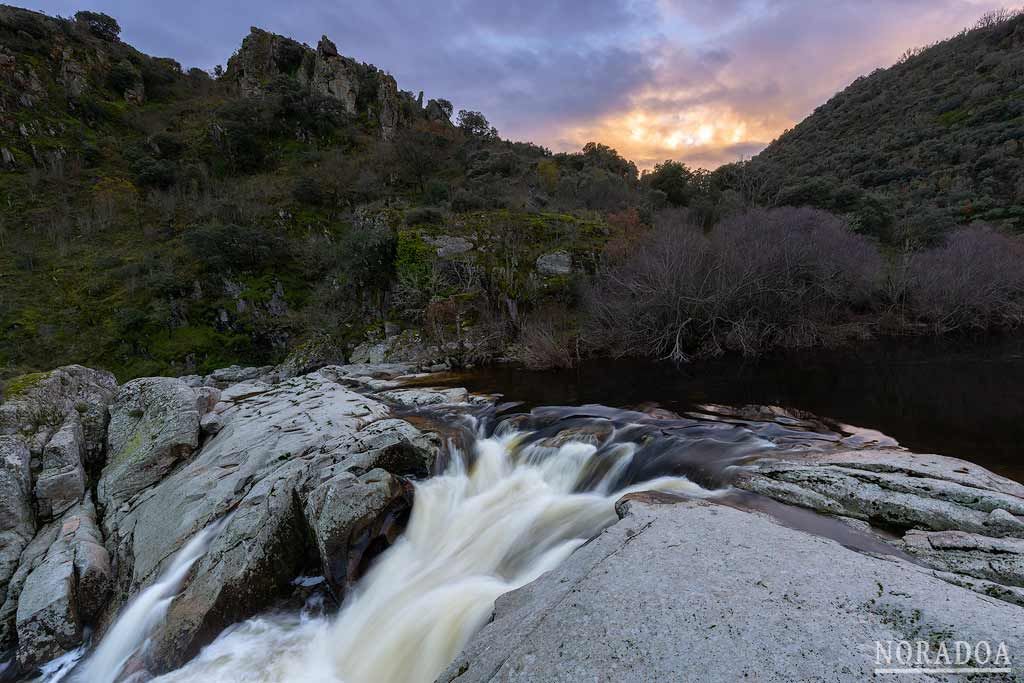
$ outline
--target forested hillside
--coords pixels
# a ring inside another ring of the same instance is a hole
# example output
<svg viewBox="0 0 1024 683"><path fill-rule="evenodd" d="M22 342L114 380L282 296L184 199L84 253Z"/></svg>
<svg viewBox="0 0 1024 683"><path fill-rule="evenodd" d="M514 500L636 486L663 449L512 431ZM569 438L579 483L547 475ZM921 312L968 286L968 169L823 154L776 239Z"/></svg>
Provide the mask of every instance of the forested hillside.
<svg viewBox="0 0 1024 683"><path fill-rule="evenodd" d="M555 155L537 146L504 142L479 112L459 112L453 123L452 104L400 91L391 75L340 55L326 36L315 49L254 28L224 70L183 72L175 61L147 56L120 41L115 18L84 12L71 21L4 6L0 11L0 150L4 156L0 181L0 364L5 374L74 361L110 367L122 375L206 370L233 362L276 362L298 344L326 345L339 355L365 339L394 329L423 327L427 306L448 344L453 325L485 320L496 349L509 341L519 315L545 297L571 296L567 275L610 235L606 214L643 205L635 166L596 144L579 154ZM432 242L449 244L446 254L463 254L473 267L436 272ZM535 268L537 258L553 252L557 268Z"/></svg>
<svg viewBox="0 0 1024 683"><path fill-rule="evenodd" d="M998 11L983 18L975 28L929 47L908 50L897 64L860 78L776 140L750 164L759 176L774 178L766 200L782 205L811 205L856 216L856 228L893 242L935 243L953 226L979 220L1024 232L1024 15Z"/></svg>
<svg viewBox="0 0 1024 683"><path fill-rule="evenodd" d="M185 71L174 60L146 56L120 40L117 19L90 11L65 19L0 5L0 379L72 362L108 368L122 377L204 372L233 363L262 364L398 358L456 365L509 356L534 366L570 365L587 353L627 353L686 358L729 351L755 353L780 345L810 345L889 332L943 332L1015 325L1024 320L1024 270L1017 233L1024 227L1024 18L1005 15L855 82L754 159L708 172L670 160L643 174L613 149L595 142L572 154L503 139L480 111L454 111L451 102L403 90L385 71L343 55L326 36L314 48L254 27L224 68ZM824 248L864 255L863 264L819 255ZM954 228L982 221L991 227L953 235ZM822 208L832 213L780 210L785 206Z"/></svg>

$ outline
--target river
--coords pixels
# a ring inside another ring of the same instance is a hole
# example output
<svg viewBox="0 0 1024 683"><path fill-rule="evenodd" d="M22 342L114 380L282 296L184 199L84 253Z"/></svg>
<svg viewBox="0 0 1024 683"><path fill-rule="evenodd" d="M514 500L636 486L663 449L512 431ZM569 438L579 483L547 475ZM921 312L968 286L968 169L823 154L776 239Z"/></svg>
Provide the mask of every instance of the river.
<svg viewBox="0 0 1024 683"><path fill-rule="evenodd" d="M822 450L894 440L915 451L941 453L973 461L1012 478L1024 479L1021 443L1024 436L1024 342L1002 338L982 344L890 343L852 351L777 354L753 364L724 359L683 367L638 361L594 362L568 372L532 372L501 366L447 376L444 383L505 397L497 407L429 409L412 413L448 433L448 446L439 475L415 483L415 501L406 531L370 568L334 615L323 611L324 597L314 592L305 609L263 614L228 629L184 668L157 678L163 683L249 681L268 683L412 683L433 681L489 617L496 599L558 565L575 549L616 521L615 502L628 492L654 490L667 495L713 499L725 505L754 508L776 516L783 524L831 537L846 546L874 553L901 554L886 542L833 519L730 488L730 475L750 459L794 450ZM185 573L217 533L216 525L194 537L160 580L133 600L97 648L72 671L72 662L45 670L44 681L114 682L161 616ZM317 578L297 579L315 587Z"/></svg>
<svg viewBox="0 0 1024 683"><path fill-rule="evenodd" d="M681 414L711 406L776 406L882 432L914 452L942 454L971 461L1018 481L1024 481L1024 336L988 338L983 341L915 339L881 342L850 349L781 352L752 361L732 357L677 367L669 363L628 360L593 360L574 370L531 372L512 366L497 366L452 376L446 383L484 393L498 393L525 406L601 404L616 407L656 405Z"/></svg>

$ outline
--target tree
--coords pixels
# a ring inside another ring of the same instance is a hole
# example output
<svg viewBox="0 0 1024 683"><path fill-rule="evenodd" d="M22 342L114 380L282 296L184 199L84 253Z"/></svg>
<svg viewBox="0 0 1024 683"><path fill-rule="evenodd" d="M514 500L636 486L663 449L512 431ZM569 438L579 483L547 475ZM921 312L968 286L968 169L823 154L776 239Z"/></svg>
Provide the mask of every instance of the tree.
<svg viewBox="0 0 1024 683"><path fill-rule="evenodd" d="M698 190L696 174L681 162L671 160L667 160L662 163L656 165L653 171L645 173L644 180L652 189L664 192L668 202L675 206L689 206Z"/></svg>
<svg viewBox="0 0 1024 683"><path fill-rule="evenodd" d="M497 129L493 127L482 113L478 111L459 110L457 118L457 126L468 136L486 139L495 139L499 136Z"/></svg>
<svg viewBox="0 0 1024 683"><path fill-rule="evenodd" d="M617 176L628 179L637 179L637 169L634 163L625 159L614 149L602 143L588 142L582 149L581 154L586 164L601 168Z"/></svg>
<svg viewBox="0 0 1024 683"><path fill-rule="evenodd" d="M92 34L101 39L113 42L118 40L121 28L115 18L103 13L87 11L80 11L75 14L75 21L87 27Z"/></svg>

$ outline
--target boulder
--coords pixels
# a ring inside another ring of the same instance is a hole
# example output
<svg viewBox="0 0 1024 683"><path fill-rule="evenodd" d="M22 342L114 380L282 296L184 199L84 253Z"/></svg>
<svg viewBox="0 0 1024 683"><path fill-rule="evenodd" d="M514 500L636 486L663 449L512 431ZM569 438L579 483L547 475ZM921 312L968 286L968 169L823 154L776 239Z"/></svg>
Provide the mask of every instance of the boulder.
<svg viewBox="0 0 1024 683"><path fill-rule="evenodd" d="M102 465L105 449L108 405L117 389L116 379L110 373L72 364L51 371L16 377L8 382L4 390L4 400L0 405L0 434L20 434L27 441L34 455L38 456L51 436L62 427L71 412L75 412L79 419L83 434L84 459L88 470Z"/></svg>
<svg viewBox="0 0 1024 683"><path fill-rule="evenodd" d="M555 251L538 257L535 264L537 272L541 275L548 277L569 275L572 271L572 257L568 252L562 251Z"/></svg>
<svg viewBox="0 0 1024 683"><path fill-rule="evenodd" d="M294 348L278 368L281 378L285 379L306 374L330 365L344 364L345 360L345 351L327 337L320 337L305 342Z"/></svg>
<svg viewBox="0 0 1024 683"><path fill-rule="evenodd" d="M862 554L827 539L785 527L763 515L702 502L660 505L642 496L618 505L621 520L575 553L561 566L497 601L494 618L471 641L438 680L445 683L608 680L717 681L869 680L880 665L877 650L892 641L926 642L934 653L940 642L953 649L953 641L1005 643L1011 656L1024 645L1024 613L1020 608L953 585L934 575L932 570L888 557Z"/></svg>
<svg viewBox="0 0 1024 683"><path fill-rule="evenodd" d="M468 404L470 396L465 388L450 388L446 389L434 388L411 388L409 389L398 389L381 392L380 396L385 399L408 407L420 407L449 404Z"/></svg>
<svg viewBox="0 0 1024 683"><path fill-rule="evenodd" d="M82 500L85 493L87 480L84 465L84 434L80 420L76 413L72 412L64 424L48 441L39 460L39 471L36 476L35 489L36 507L40 521L46 522L58 517Z"/></svg>
<svg viewBox="0 0 1024 683"><path fill-rule="evenodd" d="M472 250L474 246L468 239L459 236L439 235L435 237L424 236L423 240L435 248L438 257L443 259L448 258L466 253Z"/></svg>
<svg viewBox="0 0 1024 683"><path fill-rule="evenodd" d="M97 487L98 502L107 510L120 507L140 492L162 480L169 471L192 454L198 445L199 423L196 394L188 385L176 378L154 377L134 380L121 387L110 409L111 416L108 434L108 458Z"/></svg>
<svg viewBox="0 0 1024 683"><path fill-rule="evenodd" d="M30 452L27 444L18 437L3 434L0 438L0 605L8 594L8 585L18 566L22 552L35 535L35 524L32 507L31 490ZM3 640L4 633L0 632L0 647Z"/></svg>
<svg viewBox="0 0 1024 683"><path fill-rule="evenodd" d="M360 476L348 471L346 464L340 463L319 471L320 482L306 498L305 515L315 540L324 576L339 604L350 584L362 574L362 564L368 551L379 551L392 543L403 525L398 525L399 518L411 508L412 492L401 479L382 469L374 469Z"/></svg>
<svg viewBox="0 0 1024 683"><path fill-rule="evenodd" d="M91 503L85 502L67 513L62 519L40 533L36 552L28 554L25 576L21 581L15 614L18 644L16 656L22 669L29 669L81 646L84 627L97 615L110 587L111 569L108 555L103 546Z"/></svg>

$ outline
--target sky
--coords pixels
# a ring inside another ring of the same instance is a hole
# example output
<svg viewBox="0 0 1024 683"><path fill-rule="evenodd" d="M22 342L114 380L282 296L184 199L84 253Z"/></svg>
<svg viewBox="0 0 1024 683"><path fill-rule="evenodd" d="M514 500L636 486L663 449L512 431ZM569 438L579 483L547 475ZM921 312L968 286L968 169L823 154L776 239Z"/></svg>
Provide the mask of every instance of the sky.
<svg viewBox="0 0 1024 683"><path fill-rule="evenodd" d="M606 143L644 169L668 158L707 168L749 157L862 74L893 64L906 49L941 40L974 23L983 13L1008 4L995 0L490 0L28 0L26 7L67 17L82 9L106 12L120 21L122 39L148 54L175 58L186 68L224 64L253 25L314 45L326 33L345 55L374 64L395 76L402 89L451 100L455 107L482 111L506 138L532 141L556 151L574 151L590 140Z"/></svg>

